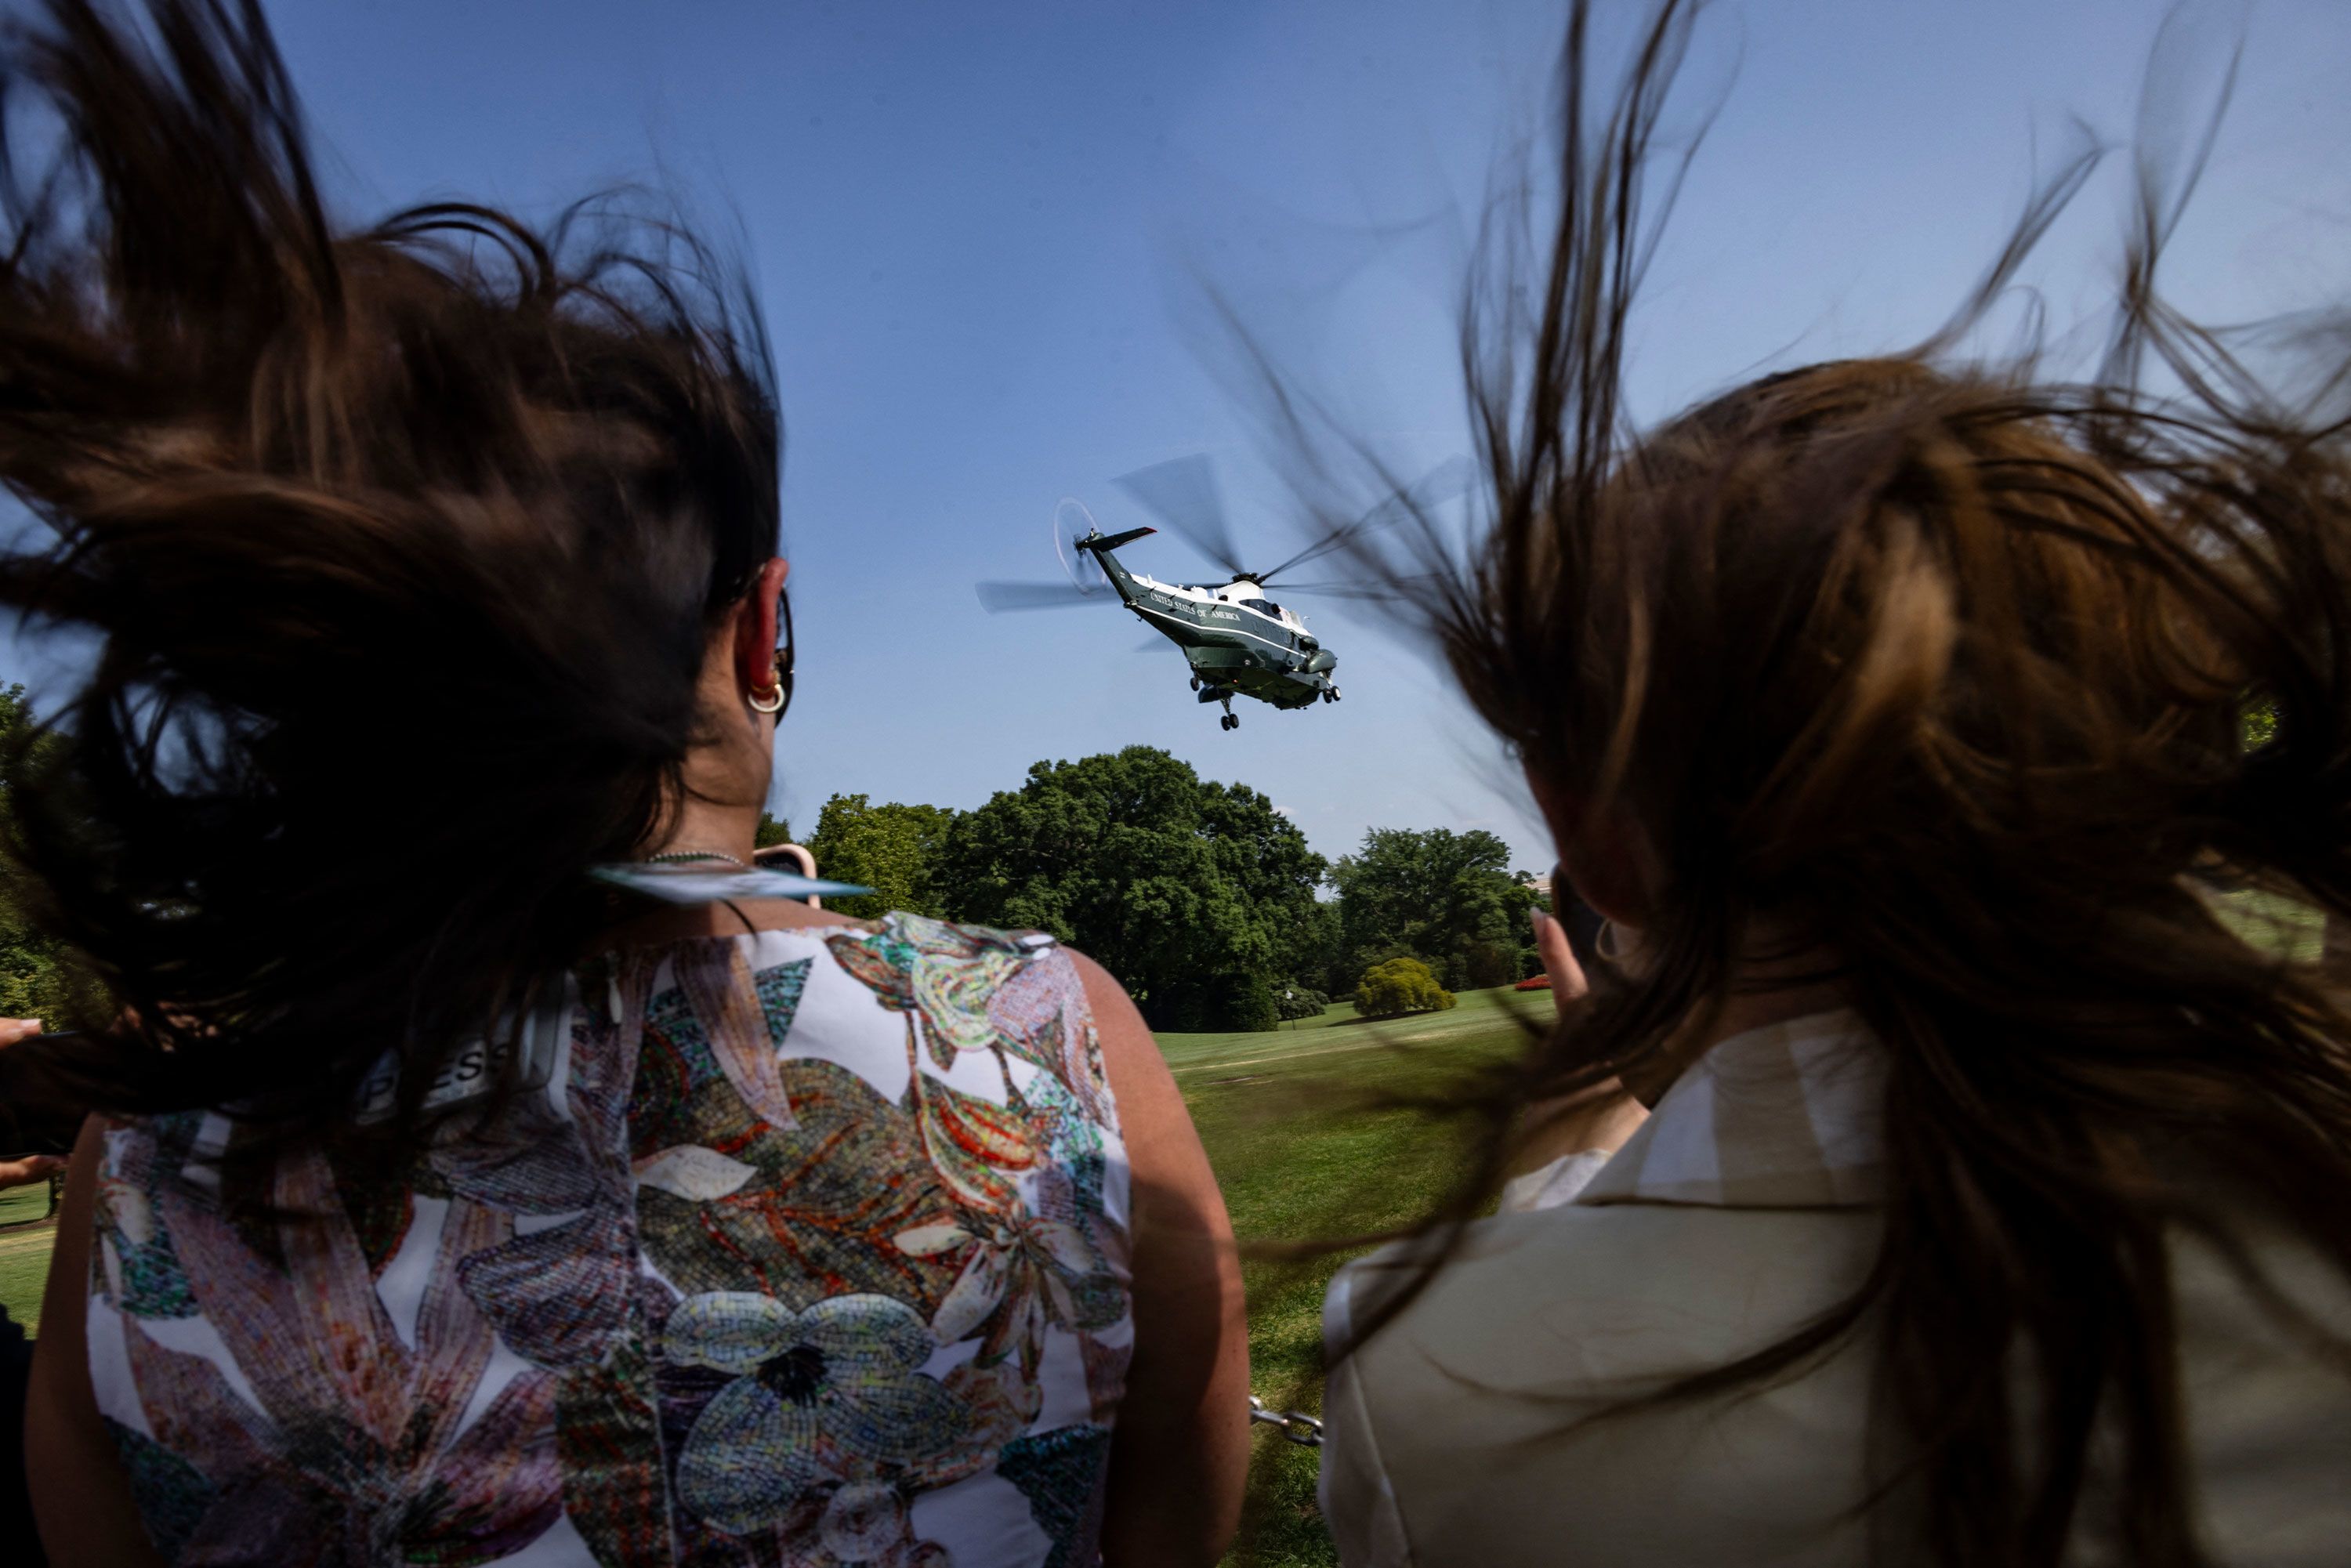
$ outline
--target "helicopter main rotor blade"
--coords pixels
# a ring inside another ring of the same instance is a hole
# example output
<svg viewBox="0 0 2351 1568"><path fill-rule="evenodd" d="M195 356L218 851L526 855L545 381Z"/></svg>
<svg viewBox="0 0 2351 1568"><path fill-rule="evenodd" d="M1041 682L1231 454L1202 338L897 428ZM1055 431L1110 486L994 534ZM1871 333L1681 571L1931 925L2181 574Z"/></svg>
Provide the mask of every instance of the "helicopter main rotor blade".
<svg viewBox="0 0 2351 1568"><path fill-rule="evenodd" d="M976 584L979 602L991 612L1067 608L1102 601L1102 594L1067 582L990 580Z"/></svg>
<svg viewBox="0 0 2351 1568"><path fill-rule="evenodd" d="M1354 522L1332 531L1263 575L1259 580L1270 586L1281 572L1321 558L1369 531L1392 525L1452 498L1468 487L1475 477L1475 470L1466 458L1457 455L1427 472L1400 493L1384 498ZM1300 585L1283 583L1284 591L1301 591ZM1335 585L1307 585L1303 591L1313 591Z"/></svg>
<svg viewBox="0 0 2351 1568"><path fill-rule="evenodd" d="M1394 591L1385 584L1374 580L1360 580L1306 582L1284 582L1280 585L1280 591L1285 600L1302 596L1346 599L1372 601L1394 597Z"/></svg>
<svg viewBox="0 0 2351 1568"><path fill-rule="evenodd" d="M1243 573L1209 458L1204 454L1196 454L1137 470L1113 481L1134 499L1193 544L1216 563L1237 576Z"/></svg>

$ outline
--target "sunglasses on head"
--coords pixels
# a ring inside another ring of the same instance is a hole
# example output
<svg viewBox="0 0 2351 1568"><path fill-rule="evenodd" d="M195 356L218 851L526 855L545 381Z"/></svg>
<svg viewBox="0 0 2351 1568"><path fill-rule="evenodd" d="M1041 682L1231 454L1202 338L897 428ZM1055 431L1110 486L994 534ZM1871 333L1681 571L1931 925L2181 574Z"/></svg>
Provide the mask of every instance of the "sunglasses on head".
<svg viewBox="0 0 2351 1568"><path fill-rule="evenodd" d="M789 591L778 591L779 641L777 648L774 667L776 683L779 695L776 716L778 721L789 708L794 687L794 640Z"/></svg>

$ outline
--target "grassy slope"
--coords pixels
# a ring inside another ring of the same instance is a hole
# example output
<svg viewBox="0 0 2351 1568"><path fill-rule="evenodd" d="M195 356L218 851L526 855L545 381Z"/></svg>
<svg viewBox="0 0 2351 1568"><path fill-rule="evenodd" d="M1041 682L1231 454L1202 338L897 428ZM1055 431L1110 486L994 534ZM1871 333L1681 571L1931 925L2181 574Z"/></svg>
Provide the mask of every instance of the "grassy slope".
<svg viewBox="0 0 2351 1568"><path fill-rule="evenodd" d="M37 1333L42 1295L47 1275L49 1252L55 1228L52 1224L0 1232L0 1306L28 1333Z"/></svg>
<svg viewBox="0 0 2351 1568"><path fill-rule="evenodd" d="M1510 1051L1522 1037L1505 1008L1547 1017L1549 993L1465 992L1452 1011L1368 1025L1343 1007L1275 1034L1164 1035L1160 1040L1207 1147L1240 1237L1250 1242L1343 1236L1397 1226L1421 1214L1442 1190L1451 1166L1445 1133L1416 1112L1364 1108L1362 1096L1427 1090L1474 1061ZM1322 1291L1339 1259L1298 1265L1265 1260L1247 1264L1254 1388L1270 1406L1320 1409L1320 1308ZM1242 1546L1228 1562L1263 1568L1297 1568L1336 1562L1313 1502L1317 1469L1313 1452L1281 1442L1268 1430L1257 1442L1250 1518Z"/></svg>

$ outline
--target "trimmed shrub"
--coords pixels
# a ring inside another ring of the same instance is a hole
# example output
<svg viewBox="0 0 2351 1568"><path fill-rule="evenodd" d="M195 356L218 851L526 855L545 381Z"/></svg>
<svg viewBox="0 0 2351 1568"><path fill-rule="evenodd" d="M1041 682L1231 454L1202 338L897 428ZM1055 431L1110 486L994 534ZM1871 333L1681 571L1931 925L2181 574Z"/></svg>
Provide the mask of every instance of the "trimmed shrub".
<svg viewBox="0 0 2351 1568"><path fill-rule="evenodd" d="M1329 998L1323 992L1290 981L1277 981L1271 986L1275 1006L1280 1019L1286 1022L1318 1017L1329 1006Z"/></svg>
<svg viewBox="0 0 2351 1568"><path fill-rule="evenodd" d="M1410 1013L1448 1009L1456 1005L1453 994L1441 987L1428 966L1417 958L1399 957L1374 966L1362 977L1353 999L1357 1013L1368 1017L1389 1017Z"/></svg>

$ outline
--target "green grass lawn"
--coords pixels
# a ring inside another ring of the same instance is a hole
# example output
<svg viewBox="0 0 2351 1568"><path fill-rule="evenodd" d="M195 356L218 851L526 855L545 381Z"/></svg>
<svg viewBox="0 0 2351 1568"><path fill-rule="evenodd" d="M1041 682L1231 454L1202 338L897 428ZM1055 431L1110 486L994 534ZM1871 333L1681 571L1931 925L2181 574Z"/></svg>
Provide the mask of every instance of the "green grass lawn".
<svg viewBox="0 0 2351 1568"><path fill-rule="evenodd" d="M47 1271L47 1257L54 1224L42 1223L51 1208L49 1184L36 1182L0 1190L0 1306L5 1306L10 1317L31 1332L37 1323L39 1306Z"/></svg>
<svg viewBox="0 0 2351 1568"><path fill-rule="evenodd" d="M50 1247L55 1228L53 1223L0 1231L0 1306L29 1333L37 1331L40 1303L47 1275Z"/></svg>
<svg viewBox="0 0 2351 1568"><path fill-rule="evenodd" d="M1365 1096L1426 1090L1474 1060L1512 1049L1520 1033L1503 1009L1514 1004L1539 1018L1549 1015L1549 993L1464 992L1451 1011L1369 1024L1341 1006L1273 1033L1164 1035L1160 1042L1191 1107L1240 1236L1249 1241L1311 1239L1392 1228L1420 1215L1443 1188L1449 1152L1442 1132L1416 1112L1364 1109ZM1320 1409L1320 1304L1323 1288L1339 1258L1304 1264L1251 1260L1247 1266L1254 1389L1276 1408ZM1336 1562L1314 1504L1316 1456L1264 1430L1257 1440L1248 1532L1229 1563L1260 1568L1297 1568ZM0 1303L29 1330L36 1329L53 1226L0 1231Z"/></svg>
<svg viewBox="0 0 2351 1568"><path fill-rule="evenodd" d="M1415 1111L1366 1109L1366 1097L1426 1091L1478 1060L1512 1051L1522 1037L1505 1008L1548 1018L1549 993L1463 992L1455 1010L1374 1024L1338 1006L1278 1033L1162 1035L1159 1040L1189 1103L1243 1241L1307 1240L1392 1228L1421 1215L1445 1188L1454 1163L1446 1132ZM1255 1260L1246 1264L1254 1390L1274 1407L1320 1411L1321 1295L1340 1257L1306 1264ZM1336 1562L1314 1503L1316 1456L1263 1429L1256 1443L1249 1513L1241 1544L1228 1563L1262 1568L1297 1568Z"/></svg>

